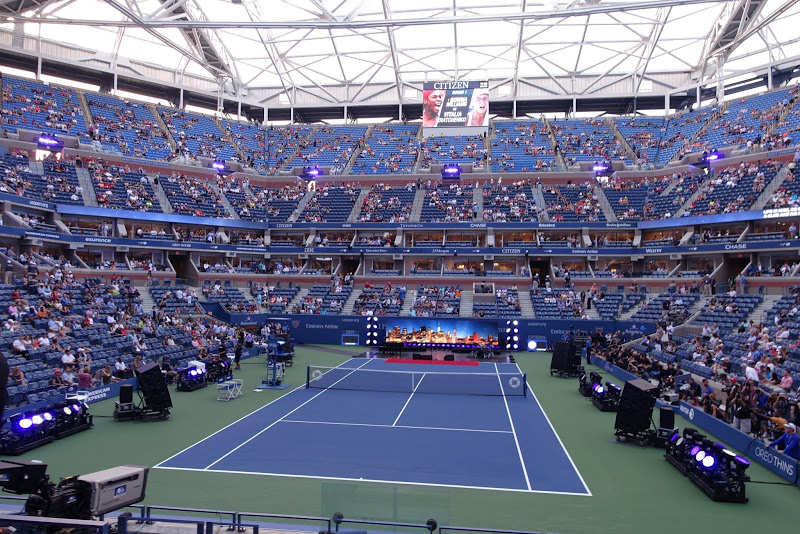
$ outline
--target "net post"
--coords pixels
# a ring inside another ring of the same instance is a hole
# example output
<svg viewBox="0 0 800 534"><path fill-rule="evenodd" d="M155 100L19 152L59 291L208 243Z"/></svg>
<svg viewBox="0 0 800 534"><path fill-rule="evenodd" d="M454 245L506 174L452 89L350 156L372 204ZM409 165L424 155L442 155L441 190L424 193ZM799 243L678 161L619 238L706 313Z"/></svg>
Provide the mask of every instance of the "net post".
<svg viewBox="0 0 800 534"><path fill-rule="evenodd" d="M523 397L527 397L527 374L525 373L523 373L522 382L523 380Z"/></svg>
<svg viewBox="0 0 800 534"><path fill-rule="evenodd" d="M311 366L307 365L306 374L306 388L307 390L310 386L310 367Z"/></svg>

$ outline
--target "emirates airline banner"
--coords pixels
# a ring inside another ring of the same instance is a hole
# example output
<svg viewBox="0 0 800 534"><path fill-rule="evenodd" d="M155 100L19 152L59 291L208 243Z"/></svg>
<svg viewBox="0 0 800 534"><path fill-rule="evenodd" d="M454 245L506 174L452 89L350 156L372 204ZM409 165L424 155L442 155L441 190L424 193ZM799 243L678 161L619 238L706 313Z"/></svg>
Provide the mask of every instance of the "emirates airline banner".
<svg viewBox="0 0 800 534"><path fill-rule="evenodd" d="M489 81L449 81L447 82L428 82L423 85L423 127L429 128L436 127L487 127L489 123Z"/></svg>

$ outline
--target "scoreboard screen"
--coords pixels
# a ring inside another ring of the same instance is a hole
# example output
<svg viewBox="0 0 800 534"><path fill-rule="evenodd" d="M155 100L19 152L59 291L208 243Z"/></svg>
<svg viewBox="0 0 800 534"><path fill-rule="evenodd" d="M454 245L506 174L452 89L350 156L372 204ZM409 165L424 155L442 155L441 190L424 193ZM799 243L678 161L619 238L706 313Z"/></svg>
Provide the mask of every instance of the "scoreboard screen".
<svg viewBox="0 0 800 534"><path fill-rule="evenodd" d="M428 82L423 85L423 127L487 127L489 123L489 85L487 81L450 81L446 82Z"/></svg>

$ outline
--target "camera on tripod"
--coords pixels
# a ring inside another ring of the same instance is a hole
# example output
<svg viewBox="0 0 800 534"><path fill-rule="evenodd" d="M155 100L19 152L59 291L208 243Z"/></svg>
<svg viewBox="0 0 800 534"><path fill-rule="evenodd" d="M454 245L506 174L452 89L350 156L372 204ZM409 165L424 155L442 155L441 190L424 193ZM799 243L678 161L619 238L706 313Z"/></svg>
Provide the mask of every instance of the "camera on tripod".
<svg viewBox="0 0 800 534"><path fill-rule="evenodd" d="M52 482L46 473L47 465L38 461L0 461L0 487L6 492L16 494L30 494L24 508L25 514L29 516L87 520L100 517L105 514L144 500L149 468L137 466L120 466L89 474L64 478L57 484Z"/></svg>

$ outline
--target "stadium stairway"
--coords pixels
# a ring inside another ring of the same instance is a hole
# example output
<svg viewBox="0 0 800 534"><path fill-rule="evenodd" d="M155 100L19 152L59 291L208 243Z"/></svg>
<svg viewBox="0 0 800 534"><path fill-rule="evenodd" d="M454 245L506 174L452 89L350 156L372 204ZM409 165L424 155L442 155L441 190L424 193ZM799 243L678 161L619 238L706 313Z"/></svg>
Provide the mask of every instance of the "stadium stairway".
<svg viewBox="0 0 800 534"><path fill-rule="evenodd" d="M672 213L672 218L677 218L682 217L687 207L691 205L697 198L702 193L707 191L712 181L707 179L681 206L673 215Z"/></svg>
<svg viewBox="0 0 800 534"><path fill-rule="evenodd" d="M89 126L94 126L94 120L88 105L88 102L86 98L85 92L79 90L75 90L76 96L78 103L83 114L84 122L88 133Z"/></svg>
<svg viewBox="0 0 800 534"><path fill-rule="evenodd" d="M409 219L410 222L419 222L422 209L424 205L425 195L425 189L418 189L416 192L411 212Z"/></svg>
<svg viewBox="0 0 800 534"><path fill-rule="evenodd" d="M286 306L285 310L291 310L292 307L297 305L309 294L310 288L303 289L299 283L297 286L301 288L292 299ZM313 282L312 285L313 288Z"/></svg>
<svg viewBox="0 0 800 534"><path fill-rule="evenodd" d="M413 304L414 299L413 297L416 293L418 288L414 286L413 290L410 286L407 286L406 297L403 306L399 312L399 316L404 317L409 317Z"/></svg>
<svg viewBox="0 0 800 534"><path fill-rule="evenodd" d="M305 141L307 141L313 137L319 128L315 126L302 141L298 143L294 150L289 154L285 158L283 164L276 170L275 174L278 175L282 171L286 170L289 164L291 163L295 156L301 148ZM304 207L298 210L296 214L302 213Z"/></svg>
<svg viewBox="0 0 800 534"><path fill-rule="evenodd" d="M242 151L240 145L234 141L232 137L225 128L224 129L217 116L210 117L212 121L219 129L221 133L221 137L230 145L235 149L239 157L241 162L246 162L247 158L246 154ZM226 202L225 195L221 195L223 198L223 202ZM230 209L231 213L236 214L235 210Z"/></svg>
<svg viewBox="0 0 800 534"><path fill-rule="evenodd" d="M614 134L614 135L617 140L625 150L628 157L635 164L637 163L637 159L635 154L627 139L621 134L618 128L615 120L611 119L607 119L606 122L608 126Z"/></svg>
<svg viewBox="0 0 800 534"><path fill-rule="evenodd" d="M171 204L167 196L160 183L156 185L151 177L148 176L154 191L159 202L161 206L163 213L170 214L174 212Z"/></svg>
<svg viewBox="0 0 800 534"><path fill-rule="evenodd" d="M369 195L370 191L370 187L363 187L348 217L346 222L356 222L356 220L361 211L362 206L365 198ZM360 153L360 148L358 150Z"/></svg>
<svg viewBox="0 0 800 534"><path fill-rule="evenodd" d="M614 222L619 221L603 189L600 185L594 185L594 193L597 195L599 204L605 216L606 220L610 222Z"/></svg>
<svg viewBox="0 0 800 534"><path fill-rule="evenodd" d="M463 289L461 294L460 309L459 317L472 317L473 311L473 291L467 289Z"/></svg>
<svg viewBox="0 0 800 534"><path fill-rule="evenodd" d="M43 163L40 161L34 161L29 159L29 167L32 174L43 175L44 171Z"/></svg>
<svg viewBox="0 0 800 534"><path fill-rule="evenodd" d="M766 312L770 310L778 300L782 299L782 295L767 295L765 294L761 303L757 306L753 310L748 317L751 321L760 322L767 321ZM754 286L757 286L757 278L750 278L751 283L750 290L751 293L759 290Z"/></svg>
<svg viewBox="0 0 800 534"><path fill-rule="evenodd" d="M345 302L342 307L342 314L347 314L354 315L354 306L358 297L361 295L362 291L358 290L353 290L350 294L348 298Z"/></svg>
<svg viewBox="0 0 800 534"><path fill-rule="evenodd" d="M153 115L155 120L158 124L165 136L171 147L173 151L176 149L177 145L169 129L158 111L157 107L151 103L148 107ZM162 206L164 205L162 202Z"/></svg>
<svg viewBox="0 0 800 534"><path fill-rule="evenodd" d="M478 218L476 220L480 221L484 221L483 211L484 207L483 189L480 187L475 187L473 191L473 202L477 209Z"/></svg>
<svg viewBox="0 0 800 534"><path fill-rule="evenodd" d="M563 155L561 151L555 149L558 145L558 141L553 131L550 123L548 119L543 115L542 115L541 119L544 125L547 132L550 145L554 151L554 156L557 169L565 169L565 161Z"/></svg>
<svg viewBox="0 0 800 534"><path fill-rule="evenodd" d="M535 317L535 313L530 294L530 291L518 291L518 295L519 299L521 315L525 318L530 318Z"/></svg>
<svg viewBox="0 0 800 534"><path fill-rule="evenodd" d="M313 191L307 191L303 198L299 201L295 210L289 217L286 222L296 222L301 214L305 209L308 202L313 196Z"/></svg>
<svg viewBox="0 0 800 534"><path fill-rule="evenodd" d="M359 144L355 149L352 154L347 164L341 174L348 175L352 175L352 169L363 149L363 145ZM372 134L375 125L369 125L364 135L363 139L368 140Z"/></svg>
<svg viewBox="0 0 800 534"><path fill-rule="evenodd" d="M146 314L150 314L152 309L156 304L152 297L148 287L143 286L134 286L139 291L143 309Z"/></svg>
<svg viewBox="0 0 800 534"><path fill-rule="evenodd" d="M98 205L96 192L89 173L85 168L76 168L76 173L78 178L79 184L82 188L82 196L84 205L88 206L97 207Z"/></svg>
<svg viewBox="0 0 800 534"><path fill-rule="evenodd" d="M599 314L596 307L592 307L591 310L587 309L585 311L587 316L589 320L601 320L603 319Z"/></svg>
<svg viewBox="0 0 800 534"><path fill-rule="evenodd" d="M705 134L710 126L720 117L725 113L730 105L730 102L725 102L714 114L709 116L706 122L689 140L685 142L682 149L677 151L673 157L669 161L664 163L664 168L667 168L671 162L680 161L684 155L691 152L683 152L684 148L692 146L696 140L702 138Z"/></svg>
<svg viewBox="0 0 800 534"><path fill-rule="evenodd" d="M549 215L546 210L546 202L544 198L542 190L541 185L536 185L538 186L532 188L533 197L535 202L538 214L538 219L545 222L549 221Z"/></svg>
<svg viewBox="0 0 800 534"><path fill-rule="evenodd" d="M213 191L216 193L221 200L223 207L228 210L230 217L234 219L241 219L236 209L231 204L227 197L219 188L216 183L209 181L208 183Z"/></svg>
<svg viewBox="0 0 800 534"><path fill-rule="evenodd" d="M243 191L247 197L254 197L255 195L253 191L249 186L249 179L241 182L241 187Z"/></svg>
<svg viewBox="0 0 800 534"><path fill-rule="evenodd" d="M762 210L769 201L772 195L780 186L782 184L788 173L788 168L785 166L778 171L773 179L765 188L750 208L750 210Z"/></svg>

